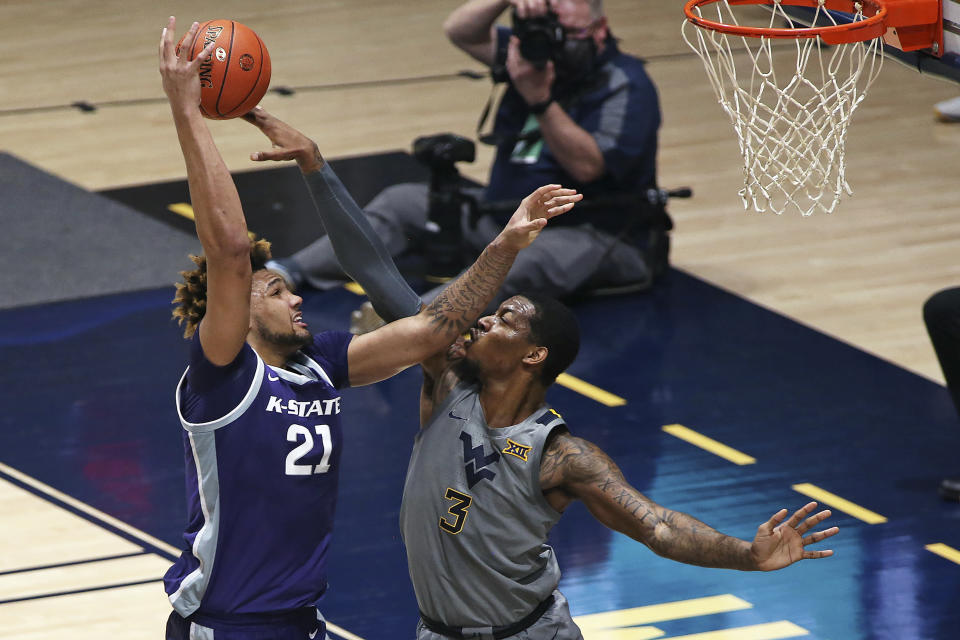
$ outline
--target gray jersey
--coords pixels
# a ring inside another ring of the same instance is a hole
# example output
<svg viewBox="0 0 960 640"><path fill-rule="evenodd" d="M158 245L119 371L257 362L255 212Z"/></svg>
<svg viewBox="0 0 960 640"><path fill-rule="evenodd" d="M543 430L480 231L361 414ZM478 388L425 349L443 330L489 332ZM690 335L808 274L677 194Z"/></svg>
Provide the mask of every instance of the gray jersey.
<svg viewBox="0 0 960 640"><path fill-rule="evenodd" d="M468 627L509 625L525 617L556 588L561 574L552 548L545 543L548 533L562 515L550 506L540 488L540 463L546 437L564 422L557 413L545 405L517 425L494 429L487 427L476 386L457 385L416 438L406 477L400 516L401 529L407 551L409 570L420 609L426 616L447 625Z"/></svg>

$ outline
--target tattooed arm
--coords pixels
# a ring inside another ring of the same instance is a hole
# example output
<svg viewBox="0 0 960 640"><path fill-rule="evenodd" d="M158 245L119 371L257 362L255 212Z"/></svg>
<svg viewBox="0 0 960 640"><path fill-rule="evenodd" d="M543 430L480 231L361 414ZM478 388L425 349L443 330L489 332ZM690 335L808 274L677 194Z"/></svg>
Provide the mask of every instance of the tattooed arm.
<svg viewBox="0 0 960 640"><path fill-rule="evenodd" d="M807 551L804 546L832 536L839 530L835 527L803 536L807 531L830 515L829 509L807 517L817 506L813 501L782 522L788 511L784 508L758 527L753 543L722 534L689 515L660 506L632 487L612 460L594 444L562 432L549 440L541 462L540 483L549 502L561 512L575 499L581 500L601 523L644 544L657 554L681 562L707 567L768 571L782 568L802 559L824 558L833 554L831 550Z"/></svg>
<svg viewBox="0 0 960 640"><path fill-rule="evenodd" d="M435 354L445 351L457 337L473 324L492 299L504 280L518 252L530 244L552 217L569 211L582 196L571 189L565 189L557 185L544 185L525 198L500 234L487 246L473 265L416 315L392 322L375 331L355 337L348 347L348 363L351 386L370 384L389 377L412 365L426 361Z"/></svg>

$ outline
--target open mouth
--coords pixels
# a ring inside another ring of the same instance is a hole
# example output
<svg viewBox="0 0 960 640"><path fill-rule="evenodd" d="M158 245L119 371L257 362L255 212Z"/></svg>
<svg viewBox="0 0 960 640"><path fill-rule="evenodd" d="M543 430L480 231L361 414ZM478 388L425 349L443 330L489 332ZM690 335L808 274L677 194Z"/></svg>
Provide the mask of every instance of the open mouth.
<svg viewBox="0 0 960 640"><path fill-rule="evenodd" d="M302 313L298 313L293 316L292 320L295 325L303 328L307 328L307 323L304 323Z"/></svg>
<svg viewBox="0 0 960 640"><path fill-rule="evenodd" d="M475 327L471 327L468 331L464 336L464 346L468 347L474 343L479 337L479 330Z"/></svg>

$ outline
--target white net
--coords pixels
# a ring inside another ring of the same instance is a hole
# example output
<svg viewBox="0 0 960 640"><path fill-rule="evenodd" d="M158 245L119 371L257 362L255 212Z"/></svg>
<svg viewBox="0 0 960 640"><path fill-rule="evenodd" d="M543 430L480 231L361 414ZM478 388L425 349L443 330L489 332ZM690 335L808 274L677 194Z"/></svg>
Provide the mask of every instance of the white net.
<svg viewBox="0 0 960 640"><path fill-rule="evenodd" d="M718 99L734 125L744 163L745 181L740 193L745 209L751 206L758 212L795 210L806 216L818 210L829 213L835 209L843 192L853 193L845 179L845 140L851 116L882 67L882 39L847 44L825 45L819 37L782 39L741 37L704 29L686 20L683 26L683 38L701 58ZM766 16L755 7L732 6L725 0L704 6L703 18L728 25L740 25L736 13ZM767 28L804 28L788 15L779 1L764 5L771 13ZM813 24L836 24L835 18L820 2ZM864 20L860 5L854 20Z"/></svg>

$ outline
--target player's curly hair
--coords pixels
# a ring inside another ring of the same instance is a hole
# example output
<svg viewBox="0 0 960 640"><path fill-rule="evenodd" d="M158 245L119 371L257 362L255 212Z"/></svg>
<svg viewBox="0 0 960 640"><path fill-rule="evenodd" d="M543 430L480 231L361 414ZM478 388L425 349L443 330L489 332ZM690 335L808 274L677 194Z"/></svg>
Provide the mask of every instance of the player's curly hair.
<svg viewBox="0 0 960 640"><path fill-rule="evenodd" d="M172 302L175 306L172 312L173 317L184 330L184 337L188 339L192 337L206 312L207 284L207 264L205 255L190 255L191 259L197 267L193 270L180 272L184 282L176 283L176 293ZM271 259L270 242L264 239L250 239L250 257L252 270L255 272L264 268L267 261Z"/></svg>

